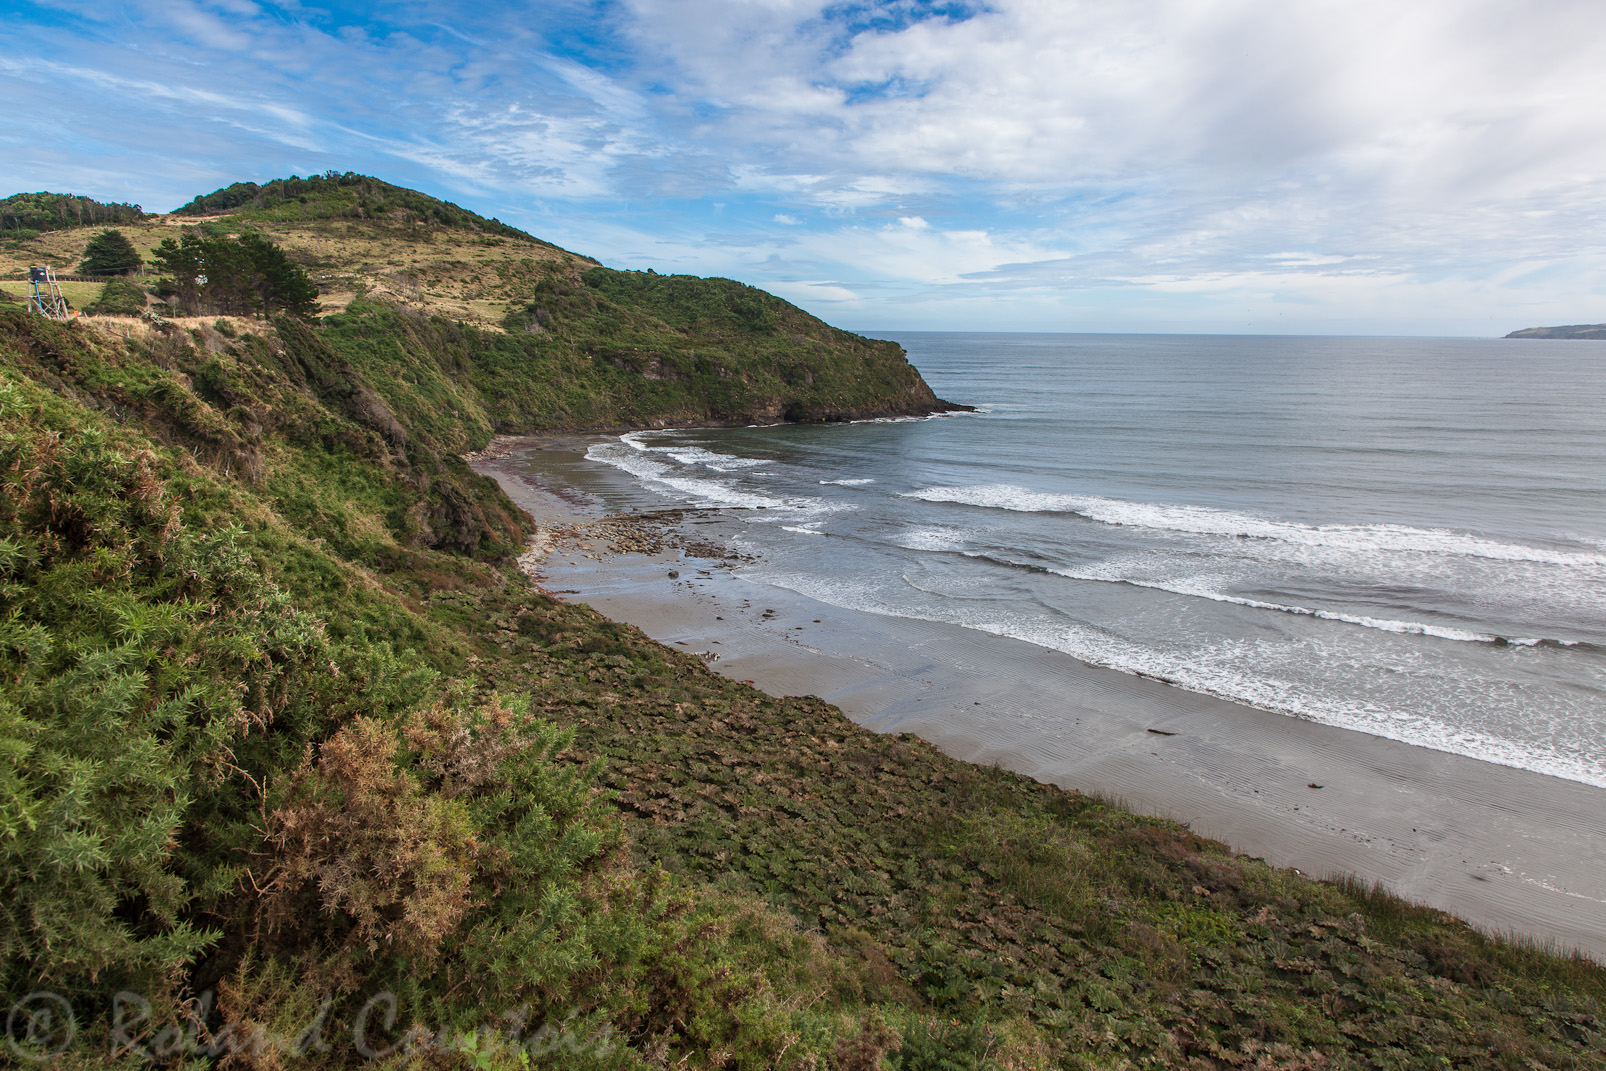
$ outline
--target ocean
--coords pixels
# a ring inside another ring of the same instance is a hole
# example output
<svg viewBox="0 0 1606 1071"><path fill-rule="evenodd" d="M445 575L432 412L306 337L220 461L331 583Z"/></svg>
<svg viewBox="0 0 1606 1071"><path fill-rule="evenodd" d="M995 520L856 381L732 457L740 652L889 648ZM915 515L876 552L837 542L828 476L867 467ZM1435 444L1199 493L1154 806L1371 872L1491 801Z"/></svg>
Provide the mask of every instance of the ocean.
<svg viewBox="0 0 1606 1071"><path fill-rule="evenodd" d="M592 446L586 457L630 474L657 499L720 510L731 540L752 557L740 575L842 608L951 624L1023 640L1077 659L1292 716L1606 788L1606 343L1509 340L931 333L896 334L939 397L979 407L977 413L831 425L636 432Z"/></svg>

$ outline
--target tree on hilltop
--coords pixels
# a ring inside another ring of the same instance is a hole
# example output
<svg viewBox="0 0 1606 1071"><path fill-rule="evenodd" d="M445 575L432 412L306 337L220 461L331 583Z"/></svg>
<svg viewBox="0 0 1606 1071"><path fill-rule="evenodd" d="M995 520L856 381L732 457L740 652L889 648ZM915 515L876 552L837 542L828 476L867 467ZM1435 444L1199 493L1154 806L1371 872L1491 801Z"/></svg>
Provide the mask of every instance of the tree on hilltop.
<svg viewBox="0 0 1606 1071"><path fill-rule="evenodd" d="M143 264L143 260L129 239L120 231L108 228L93 236L86 245L84 257L79 266L79 273L91 275L120 275L138 270Z"/></svg>
<svg viewBox="0 0 1606 1071"><path fill-rule="evenodd" d="M257 234L247 233L236 238L203 235L187 229L178 242L165 238L152 257L171 278L171 294L176 304L188 315L269 315L280 310L306 320L318 314L317 286L303 270L289 261L279 246Z"/></svg>

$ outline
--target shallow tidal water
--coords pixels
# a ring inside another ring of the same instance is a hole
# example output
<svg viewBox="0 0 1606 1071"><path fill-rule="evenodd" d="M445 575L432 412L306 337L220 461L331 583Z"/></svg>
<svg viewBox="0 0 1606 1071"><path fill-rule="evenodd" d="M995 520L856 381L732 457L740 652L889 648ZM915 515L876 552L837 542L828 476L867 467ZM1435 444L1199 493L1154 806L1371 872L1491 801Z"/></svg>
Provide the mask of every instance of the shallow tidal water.
<svg viewBox="0 0 1606 1071"><path fill-rule="evenodd" d="M957 624L1280 713L1606 787L1606 343L1486 340L905 333L897 337L940 397L979 406L982 412L921 420L637 433L592 446L588 458L629 473L664 502L719 508L753 561L742 575L851 610Z"/></svg>

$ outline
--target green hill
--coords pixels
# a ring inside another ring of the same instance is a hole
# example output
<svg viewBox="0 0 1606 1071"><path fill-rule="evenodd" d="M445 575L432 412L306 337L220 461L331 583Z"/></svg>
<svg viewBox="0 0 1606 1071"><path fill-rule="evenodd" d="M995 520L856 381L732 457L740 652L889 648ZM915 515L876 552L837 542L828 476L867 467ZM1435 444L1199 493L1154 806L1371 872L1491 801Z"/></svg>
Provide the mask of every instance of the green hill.
<svg viewBox="0 0 1606 1071"><path fill-rule="evenodd" d="M539 241L527 233L444 201L363 174L329 172L320 176L274 179L262 185L251 182L238 183L198 197L171 213L180 216L238 216L241 220L292 222L316 219L385 219L397 222L439 226L531 241Z"/></svg>
<svg viewBox="0 0 1606 1071"><path fill-rule="evenodd" d="M500 431L928 411L936 402L896 347L836 331L780 300L733 282L612 271L511 238L437 226L408 248L405 221L363 217L255 225L296 254L376 282L394 269L445 244L465 275L496 281L497 323L444 316L425 273L417 300L369 287L320 320L223 318L49 321L0 305L0 973L8 1006L47 992L68 1002L74 1037L54 1066L764 1068L1586 1068L1606 1066L1606 969L1482 935L1451 918L1354 885L1317 882L1229 852L1179 826L861 729L817 698L766 696L618 624L534 590L515 566L528 519L458 456ZM70 1022L59 1013L17 1040L12 1059L41 1058Z"/></svg>

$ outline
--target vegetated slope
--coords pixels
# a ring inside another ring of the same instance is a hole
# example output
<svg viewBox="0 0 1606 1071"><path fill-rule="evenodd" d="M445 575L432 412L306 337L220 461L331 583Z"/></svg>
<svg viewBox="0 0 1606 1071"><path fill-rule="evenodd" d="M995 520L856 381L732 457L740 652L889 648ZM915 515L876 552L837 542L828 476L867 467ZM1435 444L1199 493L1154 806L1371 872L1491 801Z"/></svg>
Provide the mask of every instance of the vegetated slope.
<svg viewBox="0 0 1606 1071"><path fill-rule="evenodd" d="M960 407L937 400L896 343L875 341L835 329L775 296L730 280L616 271L599 267L582 273L579 285L551 276L537 284L531 304L508 317L510 333L525 353L549 360L582 357L579 385L583 396L609 399L624 423L737 423L857 419L876 416L919 415ZM532 376L516 357L479 381L498 426L542 425L563 410L535 384L555 381L552 375Z"/></svg>
<svg viewBox="0 0 1606 1071"><path fill-rule="evenodd" d="M475 449L497 433L729 423L836 420L891 415L919 415L954 408L934 396L896 344L871 341L831 329L787 305L792 314L831 341L822 342L804 335L754 329L728 334L681 332L630 305L613 302L584 283L558 281L536 287L537 312L550 310L540 331L496 331L430 316L396 302L359 298L310 332L361 375L412 432L428 435L445 450ZM735 283L695 280L724 293ZM588 283L607 269L595 269L584 277Z"/></svg>
<svg viewBox="0 0 1606 1071"><path fill-rule="evenodd" d="M1003 772L949 760L913 738L875 736L815 698L770 698L591 612L533 591L507 560L523 539L518 512L452 452L484 441L490 426L456 403L451 355L474 356L470 334L415 313L358 305L321 332L289 319L250 334L167 326L125 338L0 308L0 950L7 1003L44 990L67 998L79 1017L74 1054L105 1064L115 994L135 992L150 1008L123 1000L119 1039L155 1059L230 1054L241 1065L348 1066L416 1026L417 1058L444 1067L570 1066L895 1067L1606 1067L1606 972L1594 964L1486 940L1443 914L1246 860L1181 828ZM390 345L433 361L437 379L376 355ZM392 404L376 379L414 377L415 405ZM312 1023L328 1049L296 1049Z"/></svg>
<svg viewBox="0 0 1606 1071"><path fill-rule="evenodd" d="M251 221L229 216L211 219L167 215L117 226L148 265L162 240L179 238L186 226L210 237L255 233L274 242L317 283L324 312L339 312L360 292L403 303L435 315L496 330L511 308L523 306L536 282L551 271L575 277L595 262L538 241L491 236L476 231L385 219L315 219L293 222ZM0 286L9 280L25 289L29 266L50 265L60 273L71 273L82 260L91 233L83 229L0 234ZM68 283L64 286L76 307L88 304L94 297L70 292L72 287L93 285ZM144 281L154 285L157 276L147 274Z"/></svg>
<svg viewBox="0 0 1606 1071"><path fill-rule="evenodd" d="M119 228L148 264L159 242L195 225L209 238L248 234L272 241L315 280L325 312L353 311L363 322L334 321L323 334L350 359L382 368L406 364L412 371L375 377L376 390L394 392L396 404L429 408L447 399L466 415L464 426L510 432L586 427L831 420L929 413L955 407L936 399L896 343L869 340L831 327L777 297L729 280L615 271L466 209L365 176L333 174L233 185L196 199L174 213ZM52 234L0 243L0 277L25 285L28 265L43 263L65 270L81 262L88 237ZM92 291L85 284L66 284L74 307L127 311L130 296ZM160 290L161 279L147 275L146 287Z"/></svg>
<svg viewBox="0 0 1606 1071"><path fill-rule="evenodd" d="M377 990L399 1000L403 1024L370 1047L388 1045L413 1022L471 1027L519 1005L583 1041L604 1028L645 1044L682 1022L678 1044L706 1051L772 1044L737 1018L760 1020L767 991L706 938L730 919L659 877L626 869L618 823L592 789L593 772L568 759L562 731L473 684L481 627L432 611L419 599L432 590L507 588L517 574L484 562L516 546L519 521L489 483L399 431L367 387L291 321L279 337L166 334L129 341L0 309L0 822L0 974L9 1003L46 990L69 1003L79 1019L76 1055L112 1063L113 995L123 991L119 1045L163 1062L221 1054L268 1064L297 1055L294 1039L314 1019L328 1024L332 1065L353 1061L351 1015ZM17 1057L44 1056L67 1023L60 1017L11 1036ZM185 1000L206 989L211 1015L190 1016Z"/></svg>
<svg viewBox="0 0 1606 1071"><path fill-rule="evenodd" d="M1597 340L1606 339L1606 323L1592 325L1574 325L1550 327L1538 327L1514 331L1503 337L1510 339L1519 338Z"/></svg>

